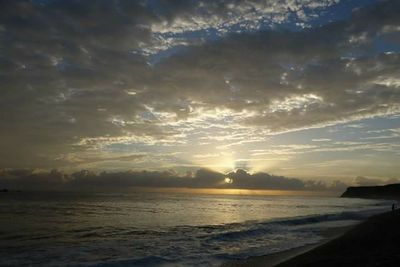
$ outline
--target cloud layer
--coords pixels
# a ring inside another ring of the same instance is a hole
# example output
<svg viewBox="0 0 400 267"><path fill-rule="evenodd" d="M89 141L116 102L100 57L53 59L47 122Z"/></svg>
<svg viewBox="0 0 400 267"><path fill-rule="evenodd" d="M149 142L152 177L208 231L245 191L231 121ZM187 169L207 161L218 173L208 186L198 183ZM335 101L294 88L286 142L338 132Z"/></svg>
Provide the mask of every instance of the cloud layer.
<svg viewBox="0 0 400 267"><path fill-rule="evenodd" d="M206 169L200 169L193 173L188 173L185 175L180 175L173 171L133 171L109 173L105 172L99 173L95 173L84 170L70 174L55 170L48 172L28 170L18 170L4 169L0 171L0 188L7 188L13 190L120 190L127 190L140 187L149 188L204 188L235 189L256 189L279 190L311 190L334 191L343 191L347 185L338 181L328 184L320 182L310 181L305 181L298 179L271 175L263 172L251 174L241 169L225 174ZM366 178L362 178L366 180L373 181Z"/></svg>
<svg viewBox="0 0 400 267"><path fill-rule="evenodd" d="M338 1L284 1L279 4L261 4L257 1L217 1L213 2L165 1L152 5L146 1L2 1L0 10L0 81L2 85L0 101L0 167L63 167L73 165L77 158L87 162L107 157L92 154L111 152L123 144L134 146L134 152L143 152L147 155L163 153L163 148L152 151L154 147L199 145L214 141L224 149L222 140L240 144L264 139L266 135L377 116L400 113L399 47L400 25L400 3L396 1L382 1L375 5L355 11L349 18L315 27L310 23L305 29L280 28L273 25L294 21L307 24L318 11L336 5ZM203 38L199 32L209 29L217 31L214 39ZM167 49L177 50L168 57L159 52ZM158 58L156 65L150 56ZM256 27L265 24L269 27ZM111 155L116 158L125 156Z"/></svg>

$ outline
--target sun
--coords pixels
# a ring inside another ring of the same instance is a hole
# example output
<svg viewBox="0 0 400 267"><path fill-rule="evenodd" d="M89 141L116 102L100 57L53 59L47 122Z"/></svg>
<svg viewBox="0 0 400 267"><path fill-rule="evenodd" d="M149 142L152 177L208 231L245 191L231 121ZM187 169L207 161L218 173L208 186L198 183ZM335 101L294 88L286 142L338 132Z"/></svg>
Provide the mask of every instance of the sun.
<svg viewBox="0 0 400 267"><path fill-rule="evenodd" d="M233 183L233 179L232 179L228 177L227 176L224 180L224 183L227 184L232 184Z"/></svg>

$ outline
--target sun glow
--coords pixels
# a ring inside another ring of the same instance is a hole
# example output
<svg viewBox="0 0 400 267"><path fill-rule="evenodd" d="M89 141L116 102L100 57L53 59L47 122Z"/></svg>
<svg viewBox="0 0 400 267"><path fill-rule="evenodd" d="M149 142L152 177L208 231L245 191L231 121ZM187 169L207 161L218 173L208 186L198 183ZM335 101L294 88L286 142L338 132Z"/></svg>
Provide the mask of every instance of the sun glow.
<svg viewBox="0 0 400 267"><path fill-rule="evenodd" d="M193 157L193 164L198 166L202 166L209 169L219 172L226 173L236 168L236 164L234 154L234 152L218 152L220 153L210 154L203 154L197 155Z"/></svg>
<svg viewBox="0 0 400 267"><path fill-rule="evenodd" d="M154 188L143 187L139 188L132 188L129 190L135 191L137 190L141 192L145 191L146 192L171 193L195 194L228 195L255 195L278 196L337 196L334 192L327 191L321 192L310 191L288 190L267 190L245 189L227 189L205 188Z"/></svg>
<svg viewBox="0 0 400 267"><path fill-rule="evenodd" d="M232 179L228 177L227 176L224 180L224 183L227 184L232 184L233 183L233 179Z"/></svg>

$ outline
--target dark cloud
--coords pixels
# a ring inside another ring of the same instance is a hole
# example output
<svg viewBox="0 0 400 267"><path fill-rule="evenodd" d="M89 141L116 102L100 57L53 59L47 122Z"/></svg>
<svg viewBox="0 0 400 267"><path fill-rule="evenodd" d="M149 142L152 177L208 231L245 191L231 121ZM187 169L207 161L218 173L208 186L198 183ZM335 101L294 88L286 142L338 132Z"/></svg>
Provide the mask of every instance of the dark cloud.
<svg viewBox="0 0 400 267"><path fill-rule="evenodd" d="M395 72L400 68L399 54L395 53L384 54L376 50L376 41L382 38L384 27L400 24L396 14L400 7L398 3L390 1L370 9L357 11L348 21L334 23L321 27L299 32L283 31L267 31L255 34L239 34L190 50L186 53L169 59L160 64L159 70L165 69L162 76L167 76L174 81L173 88L169 88L172 96L182 95L213 107L222 106L235 110L247 109L256 113L248 119L243 123L266 127L274 131L305 127L331 121L365 117L384 112L391 109L398 110L399 94L396 86L379 82L380 77L386 77L387 81L397 80Z"/></svg>
<svg viewBox="0 0 400 267"><path fill-rule="evenodd" d="M158 9L144 1L67 1L55 0L51 1L0 1L0 80L2 89L0 93L0 165L6 167L37 167L48 168L54 165L61 166L60 154L80 153L90 148L91 140L129 136L159 139L169 138L182 133L182 124L175 128L172 122L179 121L184 122L208 110L228 109L237 123L245 127L257 127L273 132L313 126L339 120L348 120L389 113L398 112L400 99L398 74L400 63L398 52L388 53L388 47L398 46L400 3L396 1L383 1L372 8L358 10L348 20L300 31L267 30L259 32L225 35L214 41L194 45L152 66L144 50L157 47L155 26L161 25L185 32L196 30L190 18L197 14L199 6L191 1L160 1ZM249 1L217 1L204 4L208 12L201 21L207 24L210 17L224 17L228 10L241 10ZM235 117L235 112L249 112L247 117ZM290 12L300 11L297 5L292 7ZM259 10L263 7L250 1ZM191 132L184 132L189 141ZM188 127L195 127L188 121Z"/></svg>
<svg viewBox="0 0 400 267"><path fill-rule="evenodd" d="M206 169L199 169L193 174L180 175L173 170L165 171L137 171L115 172L107 172L95 173L90 171L84 170L70 174L63 173L57 170L53 170L49 172L26 170L16 170L4 169L0 171L0 188L8 188L14 190L120 190L138 187L149 187L166 188L170 187L183 188L219 188L224 189L228 188L241 189L258 189L281 190L309 190L340 191L347 187L344 183L336 182L328 185L322 182L309 181L305 181L298 179L271 175L267 173L256 173L252 174L240 169L228 174L221 173Z"/></svg>
<svg viewBox="0 0 400 267"><path fill-rule="evenodd" d="M235 172L229 173L228 175L232 180L232 185L238 188L243 188L254 189L258 188L277 189L297 190L301 189L301 190L306 188L305 183L298 179L282 177L283 176L274 176L267 173L258 173L252 174L240 169Z"/></svg>
<svg viewBox="0 0 400 267"><path fill-rule="evenodd" d="M21 165L48 167L52 164L47 161L62 151L71 151L73 143L86 136L120 135L124 132L110 120L114 116L133 116L137 111L143 109L138 102L123 91L133 85L140 87L149 70L144 56L132 53L138 46L138 42L146 42L150 37L149 29L142 26L155 18L140 2L126 1L2 1L0 15L1 32L0 37L2 45L0 55L2 91L0 101L2 148L0 155L5 166L15 165L6 154L13 153L13 157L19 159ZM17 143L22 147L23 151L14 148ZM40 155L47 155L46 163Z"/></svg>

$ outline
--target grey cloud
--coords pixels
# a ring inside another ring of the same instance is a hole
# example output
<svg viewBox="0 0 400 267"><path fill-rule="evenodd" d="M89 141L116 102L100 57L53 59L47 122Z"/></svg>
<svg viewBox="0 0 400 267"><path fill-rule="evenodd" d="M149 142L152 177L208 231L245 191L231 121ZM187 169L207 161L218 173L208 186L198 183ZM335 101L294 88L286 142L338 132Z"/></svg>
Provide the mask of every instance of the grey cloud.
<svg viewBox="0 0 400 267"><path fill-rule="evenodd" d="M141 43L150 41L151 33L146 25L157 18L138 1L57 1L2 1L0 10L1 40L0 62L2 90L0 100L2 147L0 154L3 166L51 167L59 153L80 150L75 144L83 137L108 136L119 136L125 133L121 126L111 122L114 117L130 118L145 110L141 101L125 91L143 87L143 82L150 74L146 59L142 55L131 53ZM154 127L139 127L131 131L141 134L146 133L151 134ZM22 149L15 149L17 143Z"/></svg>
<svg viewBox="0 0 400 267"><path fill-rule="evenodd" d="M22 170L0 170L0 187L15 190L58 190L63 188L69 181L69 177L65 174L56 170L48 172L35 173L34 171L26 169Z"/></svg>
<svg viewBox="0 0 400 267"><path fill-rule="evenodd" d="M358 186L372 186L390 184L399 183L400 181L400 179L393 178L389 178L385 180L372 178L360 176L359 176L354 179L354 183Z"/></svg>
<svg viewBox="0 0 400 267"><path fill-rule="evenodd" d="M247 109L256 112L256 116L246 119L245 123L267 127L273 131L305 127L325 122L360 118L389 111L398 112L399 93L396 87L388 85L380 86L373 82L380 77L386 76L396 79L395 72L399 70L399 57L397 53L381 54L374 51L373 41L380 36L380 31L387 25L399 25L397 12L400 8L399 3L388 1L372 9L355 13L349 21L333 23L323 27L300 32L275 32L269 31L251 35L241 34L228 37L218 42L211 43L191 50L185 54L173 57L161 64L159 68L164 76L170 77L171 87L164 85L165 89L170 91L173 97L175 93L205 104L211 107L222 106L235 110ZM368 32L368 36L364 44L354 44L350 42L352 36ZM297 104L293 107L285 107L285 104ZM278 104L279 110L270 110ZM225 84L228 75L230 84ZM363 56L350 56L358 54Z"/></svg>
<svg viewBox="0 0 400 267"><path fill-rule="evenodd" d="M0 93L1 166L10 167L26 166L47 168L61 163L55 159L62 153L78 153L89 148L91 144L77 145L84 138L101 139L131 135L148 136L159 139L180 134L185 121L208 110L229 109L232 124L250 128L258 127L270 132L289 130L340 120L352 119L399 111L400 95L395 83L385 82L397 77L400 62L398 53L379 53L374 50L374 39L379 38L396 45L398 32L400 4L396 1L384 1L370 9L359 10L348 20L317 28L294 32L269 30L250 34L228 35L218 40L191 47L153 66L148 65L148 59L140 51L141 47L152 46L153 38L152 25L160 24L172 25L182 17L188 18L197 10L186 1L165 1L166 12L154 10L141 1L1 1L0 16L0 79L2 89ZM228 7L244 5L247 1L208 3L210 12L222 15ZM157 112L176 116L170 120L157 116ZM242 111L250 112L248 116L236 115ZM185 134L189 136L198 129L193 128ZM308 0L307 5L319 4Z"/></svg>
<svg viewBox="0 0 400 267"><path fill-rule="evenodd" d="M90 163L107 162L111 162L120 161L125 162L123 161L134 162L140 160L144 160L147 156L148 155L140 154L134 154L130 155L112 156L103 157L97 156L89 156L85 157L73 156L69 158L67 158L71 163L76 164L86 164ZM62 160L66 160L64 159L59 159Z"/></svg>
<svg viewBox="0 0 400 267"><path fill-rule="evenodd" d="M270 175L266 173L260 173L250 174L243 170L240 169L227 175L233 180L232 182L233 186L240 188L257 189L257 188L278 189L283 189L296 190L305 189L305 185L304 182L298 179Z"/></svg>
<svg viewBox="0 0 400 267"><path fill-rule="evenodd" d="M153 25L154 31L164 33L178 33L182 31L198 31L204 29L214 29L222 34L227 31L226 27L231 27L235 26L237 29L254 30L264 26L273 26L285 22L289 17L295 20L303 27L307 26L309 20L318 16L316 11L320 11L327 7L337 4L339 1L326 0L316 1L311 0L301 1L279 1L227 0L205 1L186 1L174 0L170 1L162 0L157 2L161 5L159 12L166 19L168 23Z"/></svg>
<svg viewBox="0 0 400 267"><path fill-rule="evenodd" d="M166 188L170 187L185 188L215 188L228 189L226 188L245 189L294 190L311 190L340 191L344 189L347 185L337 181L331 185L321 182L309 181L305 181L295 178L289 178L281 176L276 176L265 173L257 173L251 174L243 170L239 170L226 174L221 173L206 169L200 169L193 173L189 173L185 175L181 175L172 170L164 171L141 171L109 172L95 173L90 171L84 170L70 174L63 173L57 170L53 170L49 172L41 172L29 170L20 170L4 169L0 171L0 188L8 188L12 190L121 190L136 187L162 187ZM231 178L230 183L225 183L227 177Z"/></svg>

